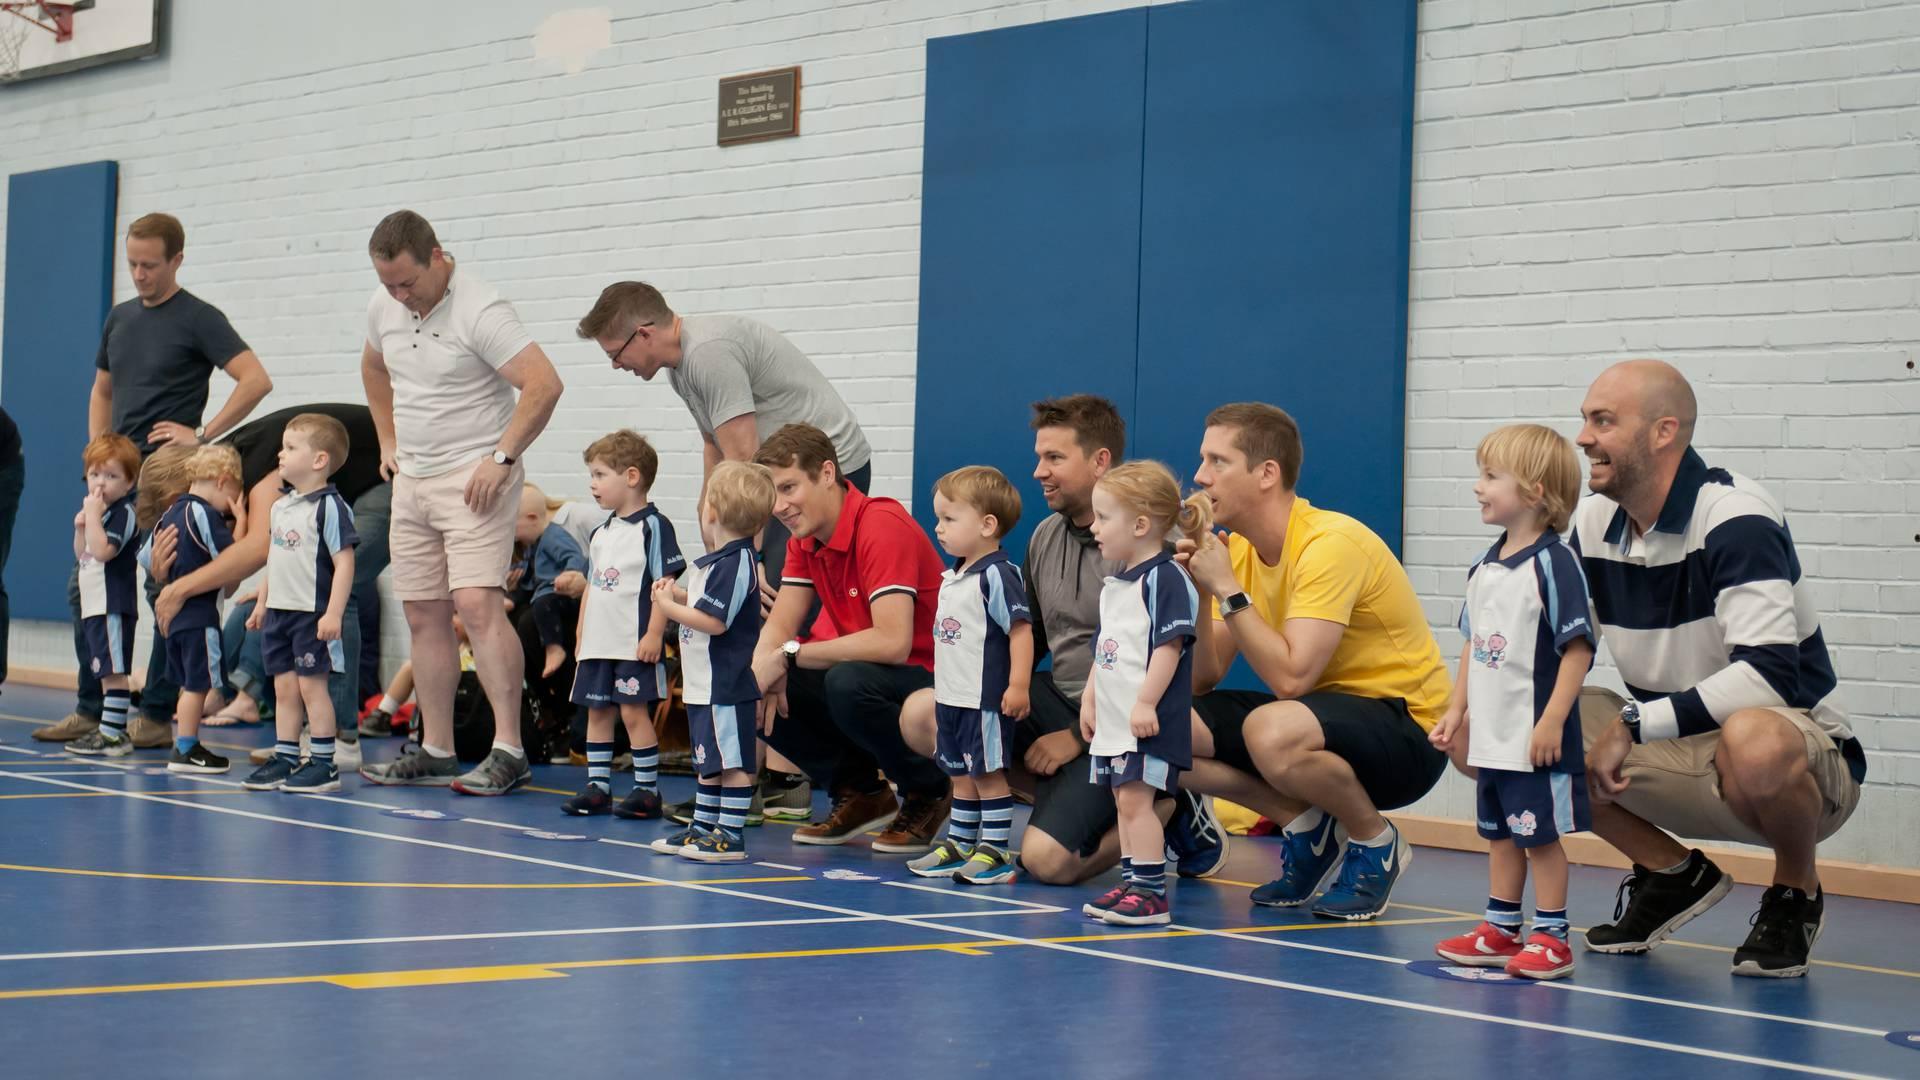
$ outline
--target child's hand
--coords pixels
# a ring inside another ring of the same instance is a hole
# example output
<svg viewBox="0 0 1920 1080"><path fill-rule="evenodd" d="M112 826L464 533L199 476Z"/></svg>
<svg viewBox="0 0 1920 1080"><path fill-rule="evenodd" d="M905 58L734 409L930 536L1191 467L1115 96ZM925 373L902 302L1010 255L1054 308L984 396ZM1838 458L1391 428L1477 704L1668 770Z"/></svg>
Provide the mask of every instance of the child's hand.
<svg viewBox="0 0 1920 1080"><path fill-rule="evenodd" d="M1030 710L1029 694L1026 688L1010 686L1003 695L1000 713L1010 719L1018 720L1026 717Z"/></svg>
<svg viewBox="0 0 1920 1080"><path fill-rule="evenodd" d="M1129 725L1134 738L1141 739L1150 737L1159 733L1160 725L1156 706L1137 701L1130 712Z"/></svg>
<svg viewBox="0 0 1920 1080"><path fill-rule="evenodd" d="M329 613L321 616L317 626L317 636L319 640L329 642L339 640L342 632L342 617Z"/></svg>
<svg viewBox="0 0 1920 1080"><path fill-rule="evenodd" d="M1452 748L1454 739L1465 720L1464 713L1448 710L1429 734L1429 743L1437 749L1447 751Z"/></svg>
<svg viewBox="0 0 1920 1080"><path fill-rule="evenodd" d="M651 588L651 600L656 605L665 605L669 606L677 603L673 579L662 578L654 582Z"/></svg>
<svg viewBox="0 0 1920 1080"><path fill-rule="evenodd" d="M244 624L247 630L258 631L263 628L266 609L265 604L257 603Z"/></svg>
<svg viewBox="0 0 1920 1080"><path fill-rule="evenodd" d="M1079 719L1082 741L1091 746L1095 736L1095 717L1091 707L1082 708Z"/></svg>
<svg viewBox="0 0 1920 1080"><path fill-rule="evenodd" d="M1561 760L1562 723L1543 720L1536 724L1529 742L1529 759L1534 766L1542 768L1554 765Z"/></svg>
<svg viewBox="0 0 1920 1080"><path fill-rule="evenodd" d="M661 658L663 644L661 635L649 633L641 638L636 651L636 656L640 661L650 663L658 662Z"/></svg>
<svg viewBox="0 0 1920 1080"><path fill-rule="evenodd" d="M83 509L76 513L73 523L76 529L84 528L86 520L86 511L83 503Z"/></svg>
<svg viewBox="0 0 1920 1080"><path fill-rule="evenodd" d="M106 505L102 492L98 487L89 488L88 493L83 500L82 517L83 523L87 514L98 515L103 515Z"/></svg>
<svg viewBox="0 0 1920 1080"><path fill-rule="evenodd" d="M584 595L587 584L585 576L579 572L569 570L560 574L555 578L554 585L555 591L562 595L577 599Z"/></svg>

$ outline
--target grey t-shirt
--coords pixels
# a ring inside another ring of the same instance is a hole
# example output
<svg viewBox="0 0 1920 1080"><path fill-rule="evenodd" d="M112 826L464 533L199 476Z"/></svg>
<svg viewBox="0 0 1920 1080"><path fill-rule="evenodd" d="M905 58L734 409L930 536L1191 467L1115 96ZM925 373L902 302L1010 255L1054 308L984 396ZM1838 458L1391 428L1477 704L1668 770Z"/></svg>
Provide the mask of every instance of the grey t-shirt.
<svg viewBox="0 0 1920 1080"><path fill-rule="evenodd" d="M104 327L95 367L109 372L112 380L112 430L135 441L144 456L153 449L146 439L156 422L168 419L194 429L203 422L212 370L223 367L248 348L219 309L182 289L160 304L148 308L137 297L112 308Z"/></svg>
<svg viewBox="0 0 1920 1080"><path fill-rule="evenodd" d="M1092 661L1091 641L1100 622L1100 597L1106 578L1125 569L1120 564L1103 560L1090 529L1075 528L1063 514L1054 513L1037 526L1029 542L1024 568L1035 636L1035 660L1051 651L1054 683L1065 695L1077 702L1084 689Z"/></svg>
<svg viewBox="0 0 1920 1080"><path fill-rule="evenodd" d="M842 472L852 472L870 463L871 450L863 432L847 405L810 359L774 328L751 318L736 316L687 316L680 319L682 358L678 366L669 370L669 383L687 406L704 438L711 440L718 425L752 412L760 442L788 423L807 423L824 431L834 443Z"/></svg>

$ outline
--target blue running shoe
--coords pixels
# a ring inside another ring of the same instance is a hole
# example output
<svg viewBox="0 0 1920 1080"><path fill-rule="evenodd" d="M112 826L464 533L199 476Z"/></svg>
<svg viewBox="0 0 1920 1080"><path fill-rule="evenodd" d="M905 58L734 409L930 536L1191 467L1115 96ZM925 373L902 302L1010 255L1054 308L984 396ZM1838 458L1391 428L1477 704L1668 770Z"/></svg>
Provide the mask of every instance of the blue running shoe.
<svg viewBox="0 0 1920 1080"><path fill-rule="evenodd" d="M1281 877L1254 890L1250 898L1255 905L1273 907L1296 907L1308 903L1323 889L1340 869L1344 832L1330 815L1324 815L1316 829L1301 833L1283 833L1283 873Z"/></svg>
<svg viewBox="0 0 1920 1080"><path fill-rule="evenodd" d="M1165 827L1166 851L1170 859L1176 863L1178 876L1190 878L1206 878L1217 874L1224 866L1228 849L1228 835L1215 815L1208 797L1190 791L1181 791L1175 795L1176 811Z"/></svg>
<svg viewBox="0 0 1920 1080"><path fill-rule="evenodd" d="M1374 848L1349 841L1337 881L1311 910L1316 916L1357 921L1372 920L1385 910L1392 890L1411 858L1411 848L1390 822L1387 827L1393 831L1392 843Z"/></svg>

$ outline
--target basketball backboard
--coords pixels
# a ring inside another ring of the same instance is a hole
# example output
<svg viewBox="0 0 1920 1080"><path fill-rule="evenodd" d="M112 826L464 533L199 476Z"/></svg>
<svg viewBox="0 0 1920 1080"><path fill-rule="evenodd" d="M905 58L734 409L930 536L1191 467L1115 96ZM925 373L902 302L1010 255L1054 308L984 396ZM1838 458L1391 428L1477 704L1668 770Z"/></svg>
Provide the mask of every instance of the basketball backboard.
<svg viewBox="0 0 1920 1080"><path fill-rule="evenodd" d="M12 78L0 70L0 87L16 82L122 61L152 57L159 52L163 0L67 0L61 3L0 3L0 34L12 34L19 45L18 74ZM70 25L70 37L63 42L51 27Z"/></svg>

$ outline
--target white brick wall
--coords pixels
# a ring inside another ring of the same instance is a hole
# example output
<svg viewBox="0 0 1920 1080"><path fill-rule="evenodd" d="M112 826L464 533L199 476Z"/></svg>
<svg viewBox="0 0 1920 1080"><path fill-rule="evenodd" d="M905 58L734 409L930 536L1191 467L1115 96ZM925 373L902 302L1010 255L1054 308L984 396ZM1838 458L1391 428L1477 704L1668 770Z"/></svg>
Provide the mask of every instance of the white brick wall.
<svg viewBox="0 0 1920 1080"><path fill-rule="evenodd" d="M686 311L751 311L787 330L839 384L873 439L878 490L909 498L925 38L1134 5L1132 0L1018 3L1007 0L683 0L612 4L614 45L574 77L533 56L533 29L557 7L360 1L298 6L199 0L174 6L168 58L0 93L0 165L6 173L108 157L122 162L122 222L153 208L180 214L191 232L185 282L223 307L276 374L278 404L356 396L359 316L373 282L361 253L367 231L384 211L410 205L435 221L447 246L511 296L570 384L554 427L529 458L535 478L560 495L580 492L578 451L601 431L627 423L653 435L665 459L657 497L670 515L690 517L699 447L670 391L616 374L570 328L601 285L620 276L648 277ZM1920 486L1920 385L1914 288L1920 269L1920 4L1910 0L1428 0L1420 12L1409 384L1407 562L1448 653L1462 565L1485 540L1467 496L1473 444L1507 418L1544 419L1571 433L1583 387L1610 358L1666 356L1694 378L1706 414L1697 441L1712 459L1764 480L1787 504L1875 774L1860 813L1826 852L1920 867ZM803 137L721 151L711 145L715 79L795 62L805 66ZM19 662L62 662L58 630L16 625ZM1466 786L1450 781L1420 809L1467 817Z"/></svg>

